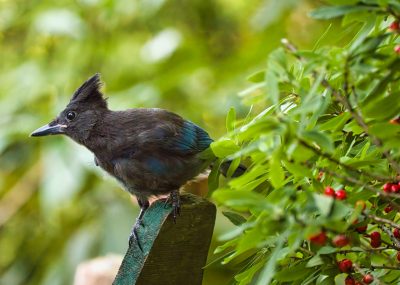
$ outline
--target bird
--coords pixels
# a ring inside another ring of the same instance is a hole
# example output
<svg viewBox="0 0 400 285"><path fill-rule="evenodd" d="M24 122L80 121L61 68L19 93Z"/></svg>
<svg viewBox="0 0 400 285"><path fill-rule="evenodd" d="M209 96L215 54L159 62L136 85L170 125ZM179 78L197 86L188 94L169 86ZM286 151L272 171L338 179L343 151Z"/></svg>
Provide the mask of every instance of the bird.
<svg viewBox="0 0 400 285"><path fill-rule="evenodd" d="M86 81L74 92L70 101L65 108L58 116L49 123L37 129L30 134L34 137L63 134L84 146L94 154L94 163L116 179L126 191L135 196L140 207L140 212L132 229L129 240L131 244L132 236L140 246L137 230L142 224L143 215L150 205L150 198L166 195L168 203L172 205L174 222L180 213L180 206L179 189L188 181L194 178L210 166L216 158L205 154L213 141L205 130L194 123L172 112L158 108L134 108L121 111L113 111L108 108L107 100L101 90L103 83L98 72ZM239 176L246 170L241 164L231 176ZM230 162L226 161L221 168L226 173Z"/></svg>

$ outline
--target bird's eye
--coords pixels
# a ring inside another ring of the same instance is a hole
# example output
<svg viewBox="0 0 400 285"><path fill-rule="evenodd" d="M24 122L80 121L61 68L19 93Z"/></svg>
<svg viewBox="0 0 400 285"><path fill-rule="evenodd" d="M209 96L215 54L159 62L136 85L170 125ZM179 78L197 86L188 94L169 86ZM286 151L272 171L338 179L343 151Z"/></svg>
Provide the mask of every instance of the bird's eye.
<svg viewBox="0 0 400 285"><path fill-rule="evenodd" d="M66 116L67 120L71 121L76 117L76 113L72 111L69 111Z"/></svg>

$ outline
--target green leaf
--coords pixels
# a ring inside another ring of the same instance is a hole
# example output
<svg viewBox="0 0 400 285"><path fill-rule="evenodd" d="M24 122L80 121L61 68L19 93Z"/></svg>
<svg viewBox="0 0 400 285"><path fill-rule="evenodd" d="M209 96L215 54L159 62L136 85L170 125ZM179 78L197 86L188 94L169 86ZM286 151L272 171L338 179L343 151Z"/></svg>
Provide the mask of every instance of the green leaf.
<svg viewBox="0 0 400 285"><path fill-rule="evenodd" d="M301 262L297 264L281 270L275 275L274 279L280 282L289 282L301 279L303 279L315 269L307 268L306 267L306 262Z"/></svg>
<svg viewBox="0 0 400 285"><path fill-rule="evenodd" d="M224 158L236 152L240 149L233 140L229 139L224 139L211 143L211 148L214 154L219 158Z"/></svg>
<svg viewBox="0 0 400 285"><path fill-rule="evenodd" d="M387 67L388 71L384 77L380 78L378 82L362 103L364 107L365 106L369 104L372 101L378 100L385 95L385 92L389 84L392 82L395 75L400 69L400 59L398 58L397 58L391 62Z"/></svg>
<svg viewBox="0 0 400 285"><path fill-rule="evenodd" d="M334 148L333 143L329 136L328 136L324 133L316 130L313 130L309 131L305 131L301 133L301 137L308 141L316 143L322 150L328 153L332 153L334 152Z"/></svg>
<svg viewBox="0 0 400 285"><path fill-rule="evenodd" d="M276 271L276 266L277 260L280 255L280 252L282 248L289 233L289 229L279 236L278 237L276 246L272 252L272 253L266 265L262 271L261 270L257 285L258 284L270 284L271 281Z"/></svg>
<svg viewBox="0 0 400 285"><path fill-rule="evenodd" d="M231 178L233 174L234 174L236 170L239 166L241 162L241 161L240 157L236 157L238 158L233 159L230 163L226 176L229 178Z"/></svg>
<svg viewBox="0 0 400 285"><path fill-rule="evenodd" d="M325 247L321 247L318 251L317 253L321 255L334 253L335 251L336 253L337 249L333 247L329 246L323 246Z"/></svg>
<svg viewBox="0 0 400 285"><path fill-rule="evenodd" d="M342 129L346 122L351 118L351 114L349 112L345 112L328 120L318 126L318 128L322 131L336 131Z"/></svg>
<svg viewBox="0 0 400 285"><path fill-rule="evenodd" d="M281 164L281 160L280 153L279 151L275 151L274 155L271 158L269 162L270 164L269 178L271 182L272 185L276 188L281 188L284 184L285 175Z"/></svg>
<svg viewBox="0 0 400 285"><path fill-rule="evenodd" d="M307 167L303 165L295 163L290 163L292 162L285 161L284 165L286 169L290 172L295 176L300 177L311 177L313 176L311 170Z"/></svg>
<svg viewBox="0 0 400 285"><path fill-rule="evenodd" d="M334 202L334 199L331 197L319 194L314 193L314 195L313 195L316 205L323 216L328 217L330 214L332 210Z"/></svg>
<svg viewBox="0 0 400 285"><path fill-rule="evenodd" d="M400 93L396 92L397 93L392 93L385 97L381 98L377 100L371 100L367 105L362 108L363 115L367 117L372 119L383 120L388 120L394 117L399 114L400 108L400 103L399 96L400 98Z"/></svg>
<svg viewBox="0 0 400 285"><path fill-rule="evenodd" d="M234 131L235 128L236 112L234 107L231 107L227 115L226 120L226 126L227 132L231 132Z"/></svg>
<svg viewBox="0 0 400 285"><path fill-rule="evenodd" d="M307 268L318 266L324 264L325 262L321 257L320 255L316 255L314 256L307 262L306 267L309 267Z"/></svg>
<svg viewBox="0 0 400 285"><path fill-rule="evenodd" d="M276 105L279 103L279 98L280 94L278 84L278 78L274 72L270 69L268 69L266 75L266 81L267 89L267 93L273 104Z"/></svg>
<svg viewBox="0 0 400 285"><path fill-rule="evenodd" d="M334 203L332 210L329 216L330 219L333 220L337 220L339 221L349 215L352 208L351 208L344 203L338 200L335 200Z"/></svg>
<svg viewBox="0 0 400 285"><path fill-rule="evenodd" d="M351 56L354 56L359 55L363 53L375 52L378 46L387 38L389 34L382 34L384 35L380 35L373 37L368 37L359 45L354 48L354 50L350 50Z"/></svg>
<svg viewBox="0 0 400 285"><path fill-rule="evenodd" d="M369 131L372 134L380 138L381 139L387 139L397 137L400 133L400 125L387 123L377 123L370 126Z"/></svg>
<svg viewBox="0 0 400 285"><path fill-rule="evenodd" d="M347 132L351 132L358 135L364 132L363 128L359 126L355 120L352 120L343 127L343 131Z"/></svg>
<svg viewBox="0 0 400 285"><path fill-rule="evenodd" d="M204 266L202 269L206 269L214 266L215 264L216 266L220 265L225 258L234 253L234 250L233 250L231 251L230 251L214 259Z"/></svg>
<svg viewBox="0 0 400 285"><path fill-rule="evenodd" d="M265 70L264 70L251 74L248 78L247 76L247 80L251 82L258 83L263 82L265 80L265 76L266 74Z"/></svg>
<svg viewBox="0 0 400 285"><path fill-rule="evenodd" d="M363 11L367 11L378 10L379 8L380 7L375 7L359 5L343 5L341 6L330 6L322 7L312 11L310 14L310 16L316 19L330 19L339 17L343 16L347 14L359 12Z"/></svg>
<svg viewBox="0 0 400 285"><path fill-rule="evenodd" d="M348 47L350 51L355 50L361 45L371 32L375 26L376 21L376 17L374 16L369 15L367 19L363 21L362 20L363 25L361 29L358 32L353 39L349 44ZM353 18L357 19L357 17L352 17L347 15L343 20L344 21L349 22L348 18ZM366 13L361 13L364 14Z"/></svg>
<svg viewBox="0 0 400 285"><path fill-rule="evenodd" d="M272 216L278 210L280 210L276 206L266 202L265 198L263 195L253 192L246 191L240 190L228 190L224 189L220 190L214 192L212 196L216 201L234 209L242 211L246 211L250 209L255 210L262 210L266 209L270 210Z"/></svg>
<svg viewBox="0 0 400 285"><path fill-rule="evenodd" d="M238 285L245 285L250 284L255 274L261 269L264 264L264 262L258 262L254 264L253 264L246 270L235 276L235 280L239 282Z"/></svg>
<svg viewBox="0 0 400 285"><path fill-rule="evenodd" d="M214 162L214 163L210 173L208 177L208 189L209 187L208 196L210 196L219 186L219 177L220 173L219 169L222 162L223 161L219 159Z"/></svg>
<svg viewBox="0 0 400 285"><path fill-rule="evenodd" d="M238 226L246 222L246 219L242 216L235 212L226 211L222 211L222 214L230 220L234 225Z"/></svg>
<svg viewBox="0 0 400 285"><path fill-rule="evenodd" d="M317 50L318 47L319 49L320 43L328 36L330 29L331 31L332 25L332 24L329 24L328 28L325 31L319 38L313 48L313 51Z"/></svg>

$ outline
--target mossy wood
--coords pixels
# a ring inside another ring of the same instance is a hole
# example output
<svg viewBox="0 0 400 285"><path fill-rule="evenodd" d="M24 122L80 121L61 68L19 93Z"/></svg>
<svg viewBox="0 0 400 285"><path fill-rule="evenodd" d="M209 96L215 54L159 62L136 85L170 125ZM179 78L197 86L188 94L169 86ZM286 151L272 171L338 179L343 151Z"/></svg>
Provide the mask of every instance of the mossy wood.
<svg viewBox="0 0 400 285"><path fill-rule="evenodd" d="M128 249L114 281L112 285L177 285L181 284L202 285L203 268L205 264L214 226L216 211L215 205L202 198L189 194L181 194L181 214L177 219L175 225L171 214L173 208L169 205L165 205L165 200L158 200L147 210L143 218L143 226L137 231L143 251L142 252L134 240Z"/></svg>

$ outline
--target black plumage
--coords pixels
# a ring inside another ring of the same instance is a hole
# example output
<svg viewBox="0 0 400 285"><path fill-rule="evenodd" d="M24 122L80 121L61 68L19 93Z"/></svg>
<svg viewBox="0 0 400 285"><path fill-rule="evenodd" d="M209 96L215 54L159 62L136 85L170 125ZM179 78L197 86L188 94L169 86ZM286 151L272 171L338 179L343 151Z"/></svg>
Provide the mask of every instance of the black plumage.
<svg viewBox="0 0 400 285"><path fill-rule="evenodd" d="M179 212L179 195L178 191L181 186L204 170L211 163L213 159L206 159L201 155L209 146L212 141L207 132L195 124L182 118L178 115L162 109L152 108L138 108L121 111L112 111L108 109L106 100L100 90L102 84L99 75L96 74L85 82L73 95L69 103L63 111L50 123L33 132L31 136L38 136L60 134L66 135L78 143L83 145L93 152L95 157L95 163L119 181L126 190L137 197L141 210L136 226L140 226L140 221L149 204L148 200L152 196L170 194L170 199L174 208L174 219ZM242 172L241 167L237 171ZM131 233L135 234L135 230Z"/></svg>

